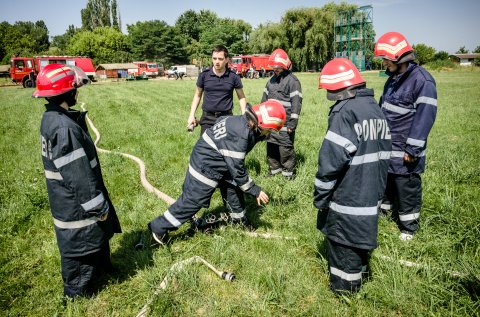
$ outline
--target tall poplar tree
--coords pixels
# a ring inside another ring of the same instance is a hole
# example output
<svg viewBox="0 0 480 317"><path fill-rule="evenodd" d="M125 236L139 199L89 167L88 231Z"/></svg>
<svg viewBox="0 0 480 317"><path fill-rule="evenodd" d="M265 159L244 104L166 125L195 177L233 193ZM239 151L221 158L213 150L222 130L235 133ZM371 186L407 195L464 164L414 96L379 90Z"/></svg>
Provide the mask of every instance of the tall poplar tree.
<svg viewBox="0 0 480 317"><path fill-rule="evenodd" d="M116 0L110 1L112 0L88 0L87 4L85 8L81 10L82 28L86 30L93 30L98 27L111 27L113 26L120 30L121 26L119 22L118 6Z"/></svg>

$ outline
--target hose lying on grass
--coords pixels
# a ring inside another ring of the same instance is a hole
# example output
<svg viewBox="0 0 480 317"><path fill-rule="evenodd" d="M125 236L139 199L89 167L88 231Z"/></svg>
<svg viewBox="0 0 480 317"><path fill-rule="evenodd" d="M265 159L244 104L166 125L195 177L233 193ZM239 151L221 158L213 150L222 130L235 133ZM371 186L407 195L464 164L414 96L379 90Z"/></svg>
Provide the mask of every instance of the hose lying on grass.
<svg viewBox="0 0 480 317"><path fill-rule="evenodd" d="M119 152L107 150L101 148L97 145L100 139L100 134L89 117L87 116L86 118L89 125L95 134L96 138L94 143L98 151L104 153L109 153L123 156L128 158L134 161L139 165L140 169L140 176L141 182L144 188L149 192L154 193L157 197L161 199L170 205L174 203L175 199L160 191L148 182L146 175L146 169L145 165L143 161L137 157L130 154ZM84 103L82 103L81 108L85 111Z"/></svg>
<svg viewBox="0 0 480 317"><path fill-rule="evenodd" d="M224 280L231 282L235 279L234 273L225 271L221 271L217 269L211 264L199 256L193 256L193 257L174 263L170 268L165 277L157 288L153 295L143 307L136 317L143 317L147 316L148 310L149 305L153 302L154 299L161 291L166 289L169 283L170 278L173 273L183 270L186 265L192 263L201 263L208 267L212 271L218 276Z"/></svg>

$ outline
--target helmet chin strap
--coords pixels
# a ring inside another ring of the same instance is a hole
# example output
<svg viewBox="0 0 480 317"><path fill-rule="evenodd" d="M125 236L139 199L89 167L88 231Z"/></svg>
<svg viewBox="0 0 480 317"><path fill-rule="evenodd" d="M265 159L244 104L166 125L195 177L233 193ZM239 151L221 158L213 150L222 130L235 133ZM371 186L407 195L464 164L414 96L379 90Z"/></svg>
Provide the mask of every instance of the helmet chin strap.
<svg viewBox="0 0 480 317"><path fill-rule="evenodd" d="M396 65L412 61L414 61L416 57L414 52L412 51L407 53L406 53L401 56L395 63Z"/></svg>
<svg viewBox="0 0 480 317"><path fill-rule="evenodd" d="M342 89L334 91L329 90L328 92L327 90L327 99L333 101L339 101L348 99L353 97L356 96L357 90L366 87L365 83L360 83L362 84L352 86Z"/></svg>
<svg viewBox="0 0 480 317"><path fill-rule="evenodd" d="M247 105L245 113L247 117L247 119L253 123L253 129L257 132L261 132L261 129L258 124L258 119L251 106L248 102Z"/></svg>
<svg viewBox="0 0 480 317"><path fill-rule="evenodd" d="M67 106L71 107L75 105L76 105L77 101L77 91L75 88L67 93L65 97L65 102L69 105Z"/></svg>

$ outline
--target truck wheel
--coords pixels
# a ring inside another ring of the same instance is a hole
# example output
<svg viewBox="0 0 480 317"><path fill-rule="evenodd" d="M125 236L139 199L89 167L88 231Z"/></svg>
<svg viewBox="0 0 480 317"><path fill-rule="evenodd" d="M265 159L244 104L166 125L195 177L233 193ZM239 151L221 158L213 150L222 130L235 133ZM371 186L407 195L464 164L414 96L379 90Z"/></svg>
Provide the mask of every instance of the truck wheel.
<svg viewBox="0 0 480 317"><path fill-rule="evenodd" d="M32 80L30 79L26 79L28 80L25 80L23 84L24 88L33 88L34 86L34 84Z"/></svg>

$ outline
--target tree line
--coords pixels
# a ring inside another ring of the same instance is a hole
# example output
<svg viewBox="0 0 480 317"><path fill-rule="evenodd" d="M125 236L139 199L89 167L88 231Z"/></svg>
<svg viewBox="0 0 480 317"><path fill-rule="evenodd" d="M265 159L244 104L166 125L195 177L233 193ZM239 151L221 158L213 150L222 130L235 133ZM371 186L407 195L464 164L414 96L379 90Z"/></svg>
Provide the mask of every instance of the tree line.
<svg viewBox="0 0 480 317"><path fill-rule="evenodd" d="M333 27L335 16L342 12L356 10L357 6L345 3L336 4L332 2L320 7L292 9L285 12L280 21L261 24L255 29L248 23L240 19L222 18L210 10L188 10L179 16L172 27L162 20L142 21L126 26L128 34L122 33L121 19L116 0L89 0L85 8L81 10L82 27L70 25L63 35L54 36L50 42L48 30L43 20L35 22L16 22L12 25L7 22L0 22L0 56L1 64L8 64L11 56L56 55L78 55L91 57L95 64L130 62L134 60L144 60L153 61L167 65L189 63L194 63L200 66L209 64L212 46L224 44L232 54L244 54L269 53L279 47L286 50L296 70L303 71L313 69L318 70L334 56L334 32ZM448 53L442 51L437 53L435 49L424 44L419 44L415 46L419 64L448 59ZM367 44L373 50L373 41ZM380 61L373 64L379 68ZM480 46L473 51L480 52ZM466 51L464 46L458 51Z"/></svg>

